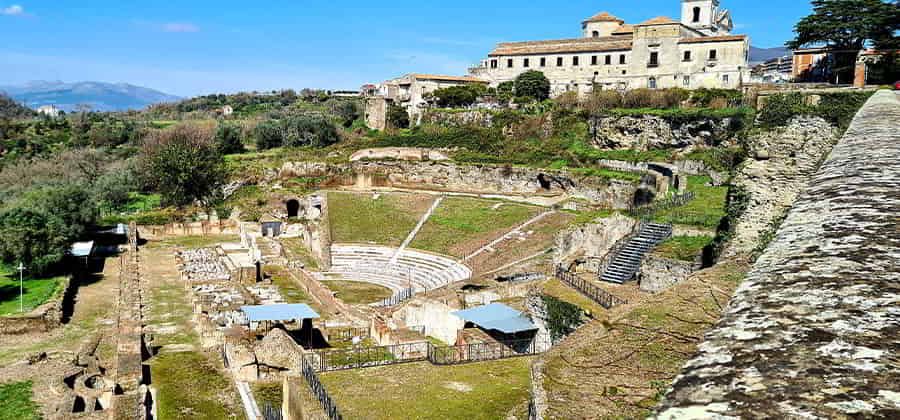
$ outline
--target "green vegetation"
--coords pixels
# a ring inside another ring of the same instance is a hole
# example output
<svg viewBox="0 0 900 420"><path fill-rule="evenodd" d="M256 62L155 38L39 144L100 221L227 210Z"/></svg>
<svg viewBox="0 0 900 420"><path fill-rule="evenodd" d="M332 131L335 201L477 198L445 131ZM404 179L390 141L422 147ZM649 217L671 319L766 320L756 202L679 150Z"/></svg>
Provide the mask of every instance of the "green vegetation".
<svg viewBox="0 0 900 420"><path fill-rule="evenodd" d="M332 242L367 243L372 242L385 245L399 245L416 225L419 218L427 208L428 203L422 203L421 197L417 200L410 200L411 196L403 194L383 194L377 199L373 199L371 194L361 194L330 192L328 196L329 219L332 231Z"/></svg>
<svg viewBox="0 0 900 420"><path fill-rule="evenodd" d="M542 101L548 99L550 95L550 84L549 80L542 72L534 70L529 70L518 75L514 82L514 90L516 97L531 100Z"/></svg>
<svg viewBox="0 0 900 420"><path fill-rule="evenodd" d="M488 200L458 197L447 197L438 207L410 245L410 247L460 257L462 252L473 251L469 246L495 237L517 225L522 223L537 213L537 208L528 206Z"/></svg>
<svg viewBox="0 0 900 420"><path fill-rule="evenodd" d="M583 319L584 311L578 306L564 301L550 295L542 295L542 299L547 312L547 320L548 328L554 341L560 340L571 333L584 322Z"/></svg>
<svg viewBox="0 0 900 420"><path fill-rule="evenodd" d="M198 352L191 351L156 355L150 363L151 372L155 386L158 390L158 418L169 419L222 419L231 417L234 413L228 406L225 398L233 398L229 395L223 394L223 390L231 389L233 385L206 356Z"/></svg>
<svg viewBox="0 0 900 420"><path fill-rule="evenodd" d="M169 247L192 248L200 248L211 247L223 243L233 243L240 242L240 238L235 235L222 234L220 235L207 235L203 236L199 235L171 237L150 242L148 246L152 248Z"/></svg>
<svg viewBox="0 0 900 420"><path fill-rule="evenodd" d="M316 306L312 297L293 280L290 275L284 267L273 265L267 265L264 270L264 276L269 280L277 287L287 303L293 304L302 303L308 304L312 306ZM318 311L318 308L314 308Z"/></svg>
<svg viewBox="0 0 900 420"><path fill-rule="evenodd" d="M283 384L280 382L257 382L250 385L254 397L260 410L264 410L267 404L268 405L275 409L280 411L283 401Z"/></svg>
<svg viewBox="0 0 900 420"><path fill-rule="evenodd" d="M32 382L27 381L2 384L0 384L0 420L39 420L41 417L39 408L33 400Z"/></svg>
<svg viewBox="0 0 900 420"><path fill-rule="evenodd" d="M318 263L307 248L299 238L286 238L281 240L282 244L289 253L295 258L301 261L306 269L315 271L318 270Z"/></svg>
<svg viewBox="0 0 900 420"><path fill-rule="evenodd" d="M481 96L487 92L487 88L484 84L478 83L454 86L438 89L430 94L436 101L438 106L446 108L454 108L465 107L473 104Z"/></svg>
<svg viewBox="0 0 900 420"><path fill-rule="evenodd" d="M712 241L714 237L708 236L674 236L657 246L653 251L656 255L667 258L692 262L698 260L704 250Z"/></svg>
<svg viewBox="0 0 900 420"><path fill-rule="evenodd" d="M326 373L321 375L322 382L335 401L344 417L358 419L448 419L452 418L483 419L505 418L510 411L515 410L521 416L525 416L530 390L530 369L531 357L451 366L434 366L427 363L418 363Z"/></svg>
<svg viewBox="0 0 900 420"><path fill-rule="evenodd" d="M808 104L809 98L800 93L778 94L769 96L759 113L758 119L761 126L767 128L786 125L790 120L796 116L804 115L820 117L833 124L841 130L846 130L856 113L874 92L846 92L821 94L818 104L812 105Z"/></svg>
<svg viewBox="0 0 900 420"><path fill-rule="evenodd" d="M262 150L283 146L290 147L300 147L304 146L321 147L336 143L341 139L333 122L323 114L317 113L295 114L280 115L274 114L272 119L257 125L255 134L257 149Z"/></svg>
<svg viewBox="0 0 900 420"><path fill-rule="evenodd" d="M241 140L242 134L239 126L228 124L219 124L215 136L215 141L219 155L238 154L246 151L245 147Z"/></svg>
<svg viewBox="0 0 900 420"><path fill-rule="evenodd" d="M223 159L218 151L211 131L195 125L179 125L170 129L152 134L145 140L140 159L141 171L145 184L159 192L165 204L184 206L198 201L211 203L220 185L225 181L226 175Z"/></svg>
<svg viewBox="0 0 900 420"><path fill-rule="evenodd" d="M378 302L391 296L392 294L391 290L384 287L369 283L354 281L339 281L333 280L322 282L327 288L334 292L336 297L348 304L369 304L374 302Z"/></svg>
<svg viewBox="0 0 900 420"><path fill-rule="evenodd" d="M392 103L388 106L386 120L388 127L395 129L404 129L410 127L410 120L409 115L405 108Z"/></svg>
<svg viewBox="0 0 900 420"><path fill-rule="evenodd" d="M40 278L36 279L25 276L23 282L23 308L25 313L29 312L54 297L63 292L61 285L65 282L65 277ZM19 274L11 265L0 264L0 316L19 314Z"/></svg>
<svg viewBox="0 0 900 420"><path fill-rule="evenodd" d="M716 230L722 218L726 215L725 211L726 197L729 188L724 186L719 187L711 186L711 178L704 176L688 176L688 190L695 194L695 198L683 206L660 211L653 216L655 221L697 226Z"/></svg>

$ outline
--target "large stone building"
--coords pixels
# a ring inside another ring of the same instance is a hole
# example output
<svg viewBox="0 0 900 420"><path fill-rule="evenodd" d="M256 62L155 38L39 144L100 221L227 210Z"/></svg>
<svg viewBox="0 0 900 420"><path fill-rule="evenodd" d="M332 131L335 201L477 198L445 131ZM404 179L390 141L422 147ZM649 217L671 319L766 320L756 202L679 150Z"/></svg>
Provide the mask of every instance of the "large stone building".
<svg viewBox="0 0 900 420"><path fill-rule="evenodd" d="M474 83L487 83L482 80L474 77L421 74L409 74L399 78L386 81L380 84L366 101L366 120L368 127L376 129L384 129L386 125L386 116L388 108L391 104L395 104L406 109L412 123L417 124L424 108L428 105L427 94L433 92L438 89Z"/></svg>
<svg viewBox="0 0 900 420"><path fill-rule="evenodd" d="M470 74L495 86L500 83L513 80L520 74L529 70L539 70L549 78L554 96L570 90L585 94L596 87L604 89L667 88L737 88L749 80L749 38L745 35L732 35L733 24L729 12L720 8L720 0L682 0L682 14L680 22L666 17L656 17L637 24L630 24L604 11L581 22L582 38L500 43L478 67L470 69Z"/></svg>

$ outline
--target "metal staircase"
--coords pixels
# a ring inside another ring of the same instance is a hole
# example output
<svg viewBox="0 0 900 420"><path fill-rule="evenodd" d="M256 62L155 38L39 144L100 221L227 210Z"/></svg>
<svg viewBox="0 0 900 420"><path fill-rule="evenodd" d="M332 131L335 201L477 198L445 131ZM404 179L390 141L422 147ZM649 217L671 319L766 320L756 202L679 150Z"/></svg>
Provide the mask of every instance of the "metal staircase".
<svg viewBox="0 0 900 420"><path fill-rule="evenodd" d="M672 226L667 224L641 222L638 233L626 239L625 245L618 250L613 250L609 263L600 274L600 281L622 284L632 279L640 268L644 256L657 245L670 237L672 233Z"/></svg>

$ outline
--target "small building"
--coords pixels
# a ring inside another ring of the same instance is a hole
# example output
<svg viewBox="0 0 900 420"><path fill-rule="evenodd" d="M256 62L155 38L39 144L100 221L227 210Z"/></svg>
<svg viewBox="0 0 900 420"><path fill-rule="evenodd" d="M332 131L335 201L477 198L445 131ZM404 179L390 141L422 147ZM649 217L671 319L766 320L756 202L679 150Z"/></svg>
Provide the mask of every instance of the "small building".
<svg viewBox="0 0 900 420"><path fill-rule="evenodd" d="M425 74L409 74L401 77L383 82L376 90L374 97L369 97L366 103L365 117L368 128L383 130L386 126L386 121L388 108L394 104L405 109L409 115L411 124L417 124L428 104L426 95L439 89L472 84L487 84L488 82L479 78L470 76L456 76Z"/></svg>
<svg viewBox="0 0 900 420"><path fill-rule="evenodd" d="M225 105L221 110L221 114L226 117L231 116L234 112L234 111L233 107L229 105Z"/></svg>
<svg viewBox="0 0 900 420"><path fill-rule="evenodd" d="M510 342L533 339L538 327L524 314L506 305L498 303L490 304L451 313L465 321L465 328L476 327L484 331L487 335L479 334L482 340L488 336L499 342ZM460 338L465 340L466 334L461 333Z"/></svg>
<svg viewBox="0 0 900 420"><path fill-rule="evenodd" d="M783 83L793 81L793 56L787 55L780 57L772 58L754 67L751 73L751 81L758 83Z"/></svg>
<svg viewBox="0 0 900 420"><path fill-rule="evenodd" d="M319 314L306 304L273 304L269 305L264 305L242 306L241 311L246 315L249 322L251 331L264 330L264 333L271 329L278 324L293 323L301 323L304 329L308 326L312 330L312 320L320 318Z"/></svg>
<svg viewBox="0 0 900 420"><path fill-rule="evenodd" d="M280 236L282 232L282 227L283 223L282 221L271 216L263 216L260 220L260 224L263 237L269 237L274 238ZM296 212L293 216L296 217Z"/></svg>
<svg viewBox="0 0 900 420"><path fill-rule="evenodd" d="M36 111L38 114L43 115L50 117L56 117L61 116L62 110L53 105L46 105L39 107Z"/></svg>

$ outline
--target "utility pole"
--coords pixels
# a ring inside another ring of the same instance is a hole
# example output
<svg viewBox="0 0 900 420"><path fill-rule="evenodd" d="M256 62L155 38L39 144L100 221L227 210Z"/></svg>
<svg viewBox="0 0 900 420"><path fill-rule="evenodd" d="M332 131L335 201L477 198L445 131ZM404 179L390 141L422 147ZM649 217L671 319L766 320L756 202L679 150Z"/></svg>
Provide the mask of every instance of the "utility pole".
<svg viewBox="0 0 900 420"><path fill-rule="evenodd" d="M23 307L24 296L23 293L23 275L25 268L21 261L17 269L20 273L20 313L24 312Z"/></svg>

